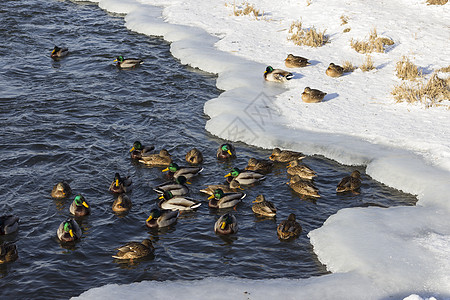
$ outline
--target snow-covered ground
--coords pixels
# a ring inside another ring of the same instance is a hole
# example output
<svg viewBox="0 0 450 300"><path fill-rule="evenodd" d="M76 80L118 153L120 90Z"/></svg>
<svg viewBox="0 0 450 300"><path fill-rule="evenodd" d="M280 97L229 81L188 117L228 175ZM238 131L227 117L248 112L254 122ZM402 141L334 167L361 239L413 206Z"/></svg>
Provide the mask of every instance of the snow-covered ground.
<svg viewBox="0 0 450 300"><path fill-rule="evenodd" d="M204 111L210 118L205 128L216 136L267 148L277 147L301 151L307 154L320 154L345 164L367 166L367 174L376 180L406 192L416 194L419 200L416 207L372 208L344 209L329 218L322 227L308 234L317 256L333 274L305 280L245 280L234 278L179 282L145 282L128 285L110 285L86 291L81 298L135 298L152 294L152 298L166 299L170 290L169 298L190 299L222 299L232 297L259 299L278 297L285 299L369 299L400 298L417 299L434 296L440 299L450 297L450 111L447 106L427 108L422 104L396 104L390 93L393 87L402 81L395 76L395 65L405 55L428 76L435 70L450 65L450 4L429 6L422 0L309 0L248 1L262 13L257 19L253 16L235 16L232 10L242 8L242 2L215 0L92 0L108 11L125 14L126 26L130 29L144 34L162 36L171 43L171 51L181 62L218 75L217 86L224 91L220 96L205 103ZM365 58L350 47L351 39L366 40L374 28L379 36L391 38L395 43L384 53L371 53L376 69L365 73L358 69L337 79L326 76L325 71L330 61L340 65L347 60L359 67ZM263 73L267 65L285 69L284 60L288 53L309 58L312 64L308 67L288 70L294 73L294 78L285 84L270 83L263 80ZM302 21L303 27L326 31L330 42L319 48L297 46L287 39L292 21ZM328 93L323 103L307 104L301 101L301 94L306 85ZM348 19L348 23L343 26L341 17Z"/></svg>

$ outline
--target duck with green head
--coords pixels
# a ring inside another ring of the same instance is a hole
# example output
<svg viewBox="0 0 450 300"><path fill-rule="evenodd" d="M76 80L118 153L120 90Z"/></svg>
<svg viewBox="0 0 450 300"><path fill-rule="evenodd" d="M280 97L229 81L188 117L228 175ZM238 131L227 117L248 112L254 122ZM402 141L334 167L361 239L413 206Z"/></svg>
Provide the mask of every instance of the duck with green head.
<svg viewBox="0 0 450 300"><path fill-rule="evenodd" d="M55 60L57 60L68 55L69 53L68 48L61 48L57 46L55 46L51 53L51 58Z"/></svg>
<svg viewBox="0 0 450 300"><path fill-rule="evenodd" d="M288 220L283 220L277 227L277 234L280 240L287 240L297 238L301 234L302 228L300 224L296 221L296 215L292 213L288 216Z"/></svg>
<svg viewBox="0 0 450 300"><path fill-rule="evenodd" d="M0 245L0 264L16 261L18 257L18 253L16 245L12 242L5 242Z"/></svg>
<svg viewBox="0 0 450 300"><path fill-rule="evenodd" d="M19 226L19 217L14 215L3 215L5 216L0 216L0 235L5 235L13 233L17 231Z"/></svg>
<svg viewBox="0 0 450 300"><path fill-rule="evenodd" d="M81 230L79 226L75 220L71 218L66 219L68 220L63 221L60 225L57 230L57 235L58 239L62 242L73 242L78 240L81 239L82 234Z"/></svg>
<svg viewBox="0 0 450 300"><path fill-rule="evenodd" d="M162 184L153 189L155 191L159 194L162 195L164 192L169 191L175 196L182 196L188 194L189 190L189 188L185 185L191 183L187 181L187 180L185 176L181 175L175 178L175 182L170 181Z"/></svg>
<svg viewBox="0 0 450 300"><path fill-rule="evenodd" d="M149 216L146 221L146 226L150 228L158 228L170 226L176 222L179 215L179 211L177 210L174 211L168 210L151 209Z"/></svg>
<svg viewBox="0 0 450 300"><path fill-rule="evenodd" d="M63 199L71 195L71 189L68 183L67 183L63 181L58 183L53 187L51 194L52 197L58 199Z"/></svg>
<svg viewBox="0 0 450 300"><path fill-rule="evenodd" d="M222 209L223 208L232 208L239 204L246 195L246 194L238 192L226 193L224 193L222 189L216 189L213 194L208 198L209 202L208 204L210 208Z"/></svg>
<svg viewBox="0 0 450 300"><path fill-rule="evenodd" d="M83 196L81 195L77 195L74 199L74 200L71 204L69 209L72 214L77 217L79 217L89 215L91 210L90 207Z"/></svg>
<svg viewBox="0 0 450 300"><path fill-rule="evenodd" d="M133 144L132 148L129 151L132 159L141 159L143 155L149 154L149 153L155 149L155 148L153 145L147 146L142 145L140 141L135 141Z"/></svg>
<svg viewBox="0 0 450 300"><path fill-rule="evenodd" d="M176 178L180 176L184 176L185 178L189 180L190 179L202 171L204 169L201 167L192 167L194 166L188 167L180 167L178 164L174 163L170 163L168 167L162 170L162 172L166 172L169 171L168 176L170 178Z"/></svg>
<svg viewBox="0 0 450 300"><path fill-rule="evenodd" d="M150 239L145 239L141 242L130 242L116 249L118 250L117 254L112 256L114 258L124 260L130 260L143 258L148 256L154 253L154 248L152 243Z"/></svg>
<svg viewBox="0 0 450 300"><path fill-rule="evenodd" d="M219 217L219 218L215 223L214 227L214 231L216 234L220 234L224 235L233 234L237 233L238 229L238 225L237 220L235 216L229 213L228 213Z"/></svg>
<svg viewBox="0 0 450 300"><path fill-rule="evenodd" d="M236 158L236 151L235 147L231 144L229 143L225 143L220 146L217 151L216 154L217 159L222 160L224 160Z"/></svg>
<svg viewBox="0 0 450 300"><path fill-rule="evenodd" d="M143 62L143 60L142 59L130 58L125 59L123 56L118 56L114 62L117 62L117 67L119 67L121 69L127 69L134 68L142 64Z"/></svg>
<svg viewBox="0 0 450 300"><path fill-rule="evenodd" d="M132 181L129 176L125 177L121 177L119 173L115 173L114 181L110 184L109 190L114 193L124 193L131 192L131 187Z"/></svg>
<svg viewBox="0 0 450 300"><path fill-rule="evenodd" d="M152 167L168 166L172 161L171 155L169 153L166 149L162 149L159 153L142 155L142 156L139 160L139 161L147 166Z"/></svg>
<svg viewBox="0 0 450 300"><path fill-rule="evenodd" d="M237 181L240 185L251 185L261 181L265 179L264 175L260 173L252 171L241 171L238 167L237 169L236 167L231 169L230 173L227 174L223 177L227 177L231 178L230 183L233 181Z"/></svg>
<svg viewBox="0 0 450 300"><path fill-rule="evenodd" d="M129 197L125 194L120 194L117 199L115 199L112 206L112 210L115 212L120 213L128 212L131 208L132 207L132 203Z"/></svg>
<svg viewBox="0 0 450 300"><path fill-rule="evenodd" d="M177 210L181 212L182 211L190 211L195 209L199 207L201 204L199 201L181 196L177 196L173 195L171 191L166 191L158 198L162 200L158 203L158 205L161 209L165 209L175 211Z"/></svg>
<svg viewBox="0 0 450 300"><path fill-rule="evenodd" d="M266 81L279 82L285 82L293 78L293 74L287 71L279 69L274 69L273 67L269 66L265 70L264 74L264 78Z"/></svg>

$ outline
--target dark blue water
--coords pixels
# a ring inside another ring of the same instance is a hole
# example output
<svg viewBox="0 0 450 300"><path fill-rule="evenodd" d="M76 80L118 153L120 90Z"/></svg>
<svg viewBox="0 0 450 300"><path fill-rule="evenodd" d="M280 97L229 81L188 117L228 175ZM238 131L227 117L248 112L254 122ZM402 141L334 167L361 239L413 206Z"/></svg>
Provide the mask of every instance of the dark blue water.
<svg viewBox="0 0 450 300"><path fill-rule="evenodd" d="M315 201L301 198L289 190L284 166L278 166L260 185L246 189L247 197L235 212L240 226L239 233L230 238L217 237L213 231L214 223L220 213L209 209L205 203L196 212L183 215L175 226L159 232L148 230L144 224L149 212L155 205L156 195L151 188L165 181L159 168L151 169L130 161L128 151L135 140L169 150L177 162L183 163L185 153L195 145L205 155L204 172L192 182L190 197L206 200L197 190L207 184L221 183L232 166L244 167L249 157L268 158L271 151L236 143L238 158L232 163L218 163L214 157L216 149L223 141L208 134L203 128L208 117L203 114L203 103L221 93L215 86L215 76L182 65L170 55L168 44L163 40L130 32L124 27L122 18L109 15L94 5L64 1L4 0L0 8L0 58L0 162L1 214L13 213L21 217L20 231L14 235L0 237L0 241L16 241L20 258L15 262L0 266L0 298L29 298L40 299L69 298L89 289L110 283L129 283L146 280L200 279L209 276L232 276L257 279L283 277L304 278L326 274L326 268L317 261L306 233L322 225L325 220L341 208L374 205L413 205L416 199L381 184L364 175L361 195L336 195L335 188L337 182L354 169L320 157L308 157L304 161L320 175L315 181L323 197ZM49 196L52 186L62 180L68 181L75 193L83 194L92 207L92 215L78 220L83 232L83 239L73 247L63 246L57 241L56 230L60 222L69 216L70 200L54 200ZM110 209L114 198L107 190L115 172L132 176L134 189L130 196L134 204L129 214L119 218ZM139 241L151 237L156 248L154 257L132 263L120 263L111 258L116 247L133 240ZM304 230L300 238L290 242L280 242L276 235L276 225L291 213L295 213ZM278 217L274 220L262 220L254 216L250 203L259 194L263 194L278 207ZM146 64L135 70L118 70L111 61L118 55L143 58ZM54 45L69 47L71 54L57 63L49 58Z"/></svg>

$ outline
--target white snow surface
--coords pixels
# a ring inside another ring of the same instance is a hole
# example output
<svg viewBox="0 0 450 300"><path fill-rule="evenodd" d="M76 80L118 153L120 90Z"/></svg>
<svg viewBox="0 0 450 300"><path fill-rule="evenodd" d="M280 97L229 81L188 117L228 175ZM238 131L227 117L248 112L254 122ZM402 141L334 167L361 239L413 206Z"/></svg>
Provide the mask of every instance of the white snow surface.
<svg viewBox="0 0 450 300"><path fill-rule="evenodd" d="M110 285L92 289L79 296L83 299L129 299L146 298L165 299L274 299L410 299L450 299L450 111L447 103L440 107L427 108L425 104L396 104L390 93L393 87L402 81L394 75L396 63L405 55L428 76L435 70L450 65L450 5L426 5L425 0L303 0L253 0L248 2L264 13L258 17L233 15L233 6L242 7L241 1L202 0L99 0L94 2L107 11L124 15L128 29L144 34L161 36L171 43L171 53L183 63L218 75L217 87L225 91L220 96L205 103L204 111L210 118L206 125L208 131L226 140L239 141L265 148L277 147L326 156L343 164L367 166L366 172L374 179L400 190L417 195L418 201L415 207L369 208L343 209L326 220L322 227L308 233L314 251L332 274L306 279L245 280L238 278L208 278L198 281L143 282L126 285ZM324 74L330 61L341 65L345 60L360 66L365 57L350 48L350 39L366 40L374 27L380 36L391 38L395 43L384 53L371 53L376 69L369 72L355 71L338 78L330 78ZM301 21L304 27L325 30L330 39L326 45L316 48L295 45L286 38L292 21ZM285 69L284 60L288 53L309 58L313 65L304 68L290 69L295 78L284 84L264 82L263 75L266 66ZM306 85L328 93L322 103L306 104L301 101L301 93ZM341 15L348 18L347 25L341 25ZM345 27L352 29L344 34Z"/></svg>

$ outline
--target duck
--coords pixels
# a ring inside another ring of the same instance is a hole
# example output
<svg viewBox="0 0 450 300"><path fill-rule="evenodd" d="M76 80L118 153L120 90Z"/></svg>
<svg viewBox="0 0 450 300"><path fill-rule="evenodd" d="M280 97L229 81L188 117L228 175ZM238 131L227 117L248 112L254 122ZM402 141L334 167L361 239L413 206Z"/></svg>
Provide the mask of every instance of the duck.
<svg viewBox="0 0 450 300"><path fill-rule="evenodd" d="M150 211L150 214L146 221L146 226L150 228L160 228L169 226L175 223L176 222L179 215L179 211L177 210L174 211L170 210L160 210L155 208Z"/></svg>
<svg viewBox="0 0 450 300"><path fill-rule="evenodd" d="M69 210L73 215L77 217L89 215L91 210L85 199L82 195L77 195L74 199L74 200L70 206Z"/></svg>
<svg viewBox="0 0 450 300"><path fill-rule="evenodd" d="M312 63L309 63L307 58L302 57L298 56L294 56L293 54L288 54L287 58L285 60L285 66L289 68L298 68L307 66L311 64Z"/></svg>
<svg viewBox="0 0 450 300"><path fill-rule="evenodd" d="M239 185L250 185L256 183L265 179L265 177L263 174L253 171L242 171L238 168L234 167L236 168L232 168L230 172L223 177L229 177L233 179L229 182L231 183L233 181L237 181Z"/></svg>
<svg viewBox="0 0 450 300"><path fill-rule="evenodd" d="M304 196L312 197L316 198L320 198L319 191L312 182L307 180L303 180L299 175L295 175L291 178L290 182L287 183L291 188L295 192Z"/></svg>
<svg viewBox="0 0 450 300"><path fill-rule="evenodd" d="M51 53L51 58L56 59L54 60L67 56L69 53L68 48L61 48L57 46L55 46Z"/></svg>
<svg viewBox="0 0 450 300"><path fill-rule="evenodd" d="M192 199L173 195L170 191L166 191L158 198L162 199L158 204L159 208L166 209L174 211L174 210L185 211L190 211L195 209L201 206L201 202Z"/></svg>
<svg viewBox="0 0 450 300"><path fill-rule="evenodd" d="M169 171L168 175L170 179L171 178L176 178L180 176L184 176L188 180L201 172L204 169L201 167L192 167L194 166L188 167L180 167L178 164L174 163L170 163L168 167L162 170L162 172L166 172Z"/></svg>
<svg viewBox="0 0 450 300"><path fill-rule="evenodd" d="M316 172L309 168L308 166L300 164L297 160L292 160L287 166L287 173L292 176L297 175L304 179L312 180L313 178L317 176Z"/></svg>
<svg viewBox="0 0 450 300"><path fill-rule="evenodd" d="M58 183L52 188L51 197L58 199L63 199L71 195L71 189L68 183L67 183L63 181Z"/></svg>
<svg viewBox="0 0 450 300"><path fill-rule="evenodd" d="M185 176L181 175L175 178L175 182L170 181L162 184L153 189L156 192L161 195L166 191L170 191L174 196L182 196L188 194L189 190L185 183L190 184L187 180Z"/></svg>
<svg viewBox="0 0 450 300"><path fill-rule="evenodd" d="M19 217L14 215L2 215L4 216L0 216L0 235L5 235L13 233L17 231L19 226Z"/></svg>
<svg viewBox="0 0 450 300"><path fill-rule="evenodd" d="M301 225L296 221L296 215L292 213L288 216L288 220L283 220L277 227L277 234L279 238L279 239L286 240L299 237L301 233L302 229Z"/></svg>
<svg viewBox="0 0 450 300"><path fill-rule="evenodd" d="M221 160L225 160L229 159L236 158L236 152L235 148L232 144L228 143L224 143L226 144L222 144L218 149L216 155L217 159Z"/></svg>
<svg viewBox="0 0 450 300"><path fill-rule="evenodd" d="M252 211L256 214L265 216L270 217L274 217L276 216L276 212L277 210L275 206L272 202L265 200L265 197L262 195L258 195L254 201L251 203L254 203L252 207Z"/></svg>
<svg viewBox="0 0 450 300"><path fill-rule="evenodd" d="M73 242L77 241L81 239L82 233L80 228L76 221L72 218L67 219L61 223L57 230L57 236L60 241L65 242Z"/></svg>
<svg viewBox="0 0 450 300"><path fill-rule="evenodd" d="M120 194L117 199L115 199L112 205L112 211L120 213L127 212L131 209L132 205L131 199L125 194Z"/></svg>
<svg viewBox="0 0 450 300"><path fill-rule="evenodd" d="M327 69L326 70L326 75L327 75L331 77L340 77L344 72L344 68L338 65L333 64L335 63L330 63Z"/></svg>
<svg viewBox="0 0 450 300"><path fill-rule="evenodd" d="M312 89L309 87L305 87L304 92L303 92L301 97L303 102L308 103L317 103L322 102L322 101L327 94L327 93L321 91L316 89Z"/></svg>
<svg viewBox="0 0 450 300"><path fill-rule="evenodd" d="M245 166L245 170L259 172L257 173L267 174L271 172L273 167L273 162L264 160L259 160L255 158L250 158L246 167Z"/></svg>
<svg viewBox="0 0 450 300"><path fill-rule="evenodd" d="M279 82L285 82L293 78L293 74L287 71L279 69L273 69L273 67L269 66L265 70L264 74L264 78L266 81Z"/></svg>
<svg viewBox="0 0 450 300"><path fill-rule="evenodd" d="M279 162L283 163L290 162L293 160L300 160L306 157L305 155L299 152L292 151L286 150L280 150L280 148L274 148L270 157L268 158L272 161Z"/></svg>
<svg viewBox="0 0 450 300"><path fill-rule="evenodd" d="M209 185L199 191L201 192L210 195L214 195L214 191L218 189L220 189L225 193L232 193L237 192L237 189L242 189L240 186L238 181L231 181L230 184L223 184Z"/></svg>
<svg viewBox="0 0 450 300"><path fill-rule="evenodd" d="M113 181L110 186L108 190L114 193L124 193L131 192L131 187L132 181L129 176L125 177L121 177L119 173L115 173L114 181Z"/></svg>
<svg viewBox="0 0 450 300"><path fill-rule="evenodd" d="M166 149L161 149L159 153L155 154L150 154L142 155L142 157L138 161L148 166L154 167L161 166L168 166L172 161L171 155L169 153Z"/></svg>
<svg viewBox="0 0 450 300"><path fill-rule="evenodd" d="M117 66L122 69L130 68L134 68L142 64L143 62L143 60L142 59L130 58L125 59L123 56L118 56L114 62L117 62Z"/></svg>
<svg viewBox="0 0 450 300"><path fill-rule="evenodd" d="M130 260L143 258L148 256L154 253L154 247L150 239L145 239L141 242L129 242L123 246L116 249L118 250L117 254L112 256L114 258L124 260Z"/></svg>
<svg viewBox="0 0 450 300"><path fill-rule="evenodd" d="M220 209L225 208L230 208L234 207L242 201L242 200L246 195L245 193L237 192L228 193L224 193L222 189L216 189L213 194L208 198L209 202L208 204L210 208L216 208Z"/></svg>
<svg viewBox="0 0 450 300"><path fill-rule="evenodd" d="M18 257L18 253L16 245L12 242L5 242L0 245L0 264L16 261Z"/></svg>
<svg viewBox="0 0 450 300"><path fill-rule="evenodd" d="M203 156L201 151L196 148L192 148L194 149L189 150L185 156L185 160L189 163L195 165L201 164L203 161Z"/></svg>
<svg viewBox="0 0 450 300"><path fill-rule="evenodd" d="M141 159L143 154L144 155L147 154L155 149L155 148L153 145L147 146L142 145L140 141L135 141L133 144L132 148L129 151L132 159Z"/></svg>
<svg viewBox="0 0 450 300"><path fill-rule="evenodd" d="M227 213L223 215L219 217L219 218L215 223L214 228L214 232L217 234L226 235L233 234L237 233L238 229L238 227L237 220L235 216L229 213Z"/></svg>
<svg viewBox="0 0 450 300"><path fill-rule="evenodd" d="M354 191L358 190L361 186L361 182L360 173L358 170L356 170L352 172L350 176L347 176L342 179L338 184L336 190L336 192L341 192Z"/></svg>

